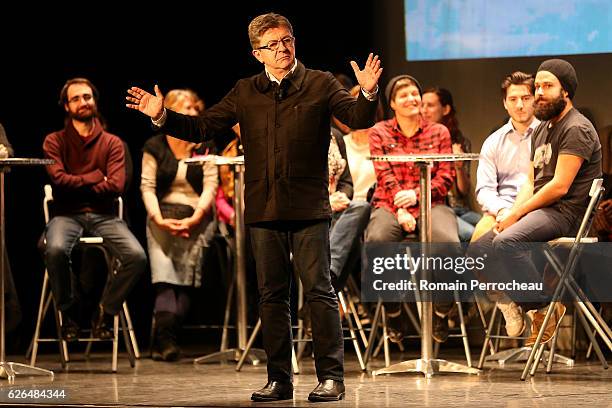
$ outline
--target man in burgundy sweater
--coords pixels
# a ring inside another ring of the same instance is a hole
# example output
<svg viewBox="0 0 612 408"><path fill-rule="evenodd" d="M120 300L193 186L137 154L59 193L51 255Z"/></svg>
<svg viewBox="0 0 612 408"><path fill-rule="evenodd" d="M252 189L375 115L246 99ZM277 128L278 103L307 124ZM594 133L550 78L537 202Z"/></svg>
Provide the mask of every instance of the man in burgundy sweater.
<svg viewBox="0 0 612 408"><path fill-rule="evenodd" d="M107 283L92 321L92 333L94 337L111 338L110 324L113 316L120 312L124 301L146 267L146 255L141 245L129 230L125 222L116 215L115 200L124 191L125 179L125 153L123 144L120 138L105 131L100 121L97 109L97 90L89 80L82 78L75 78L67 81L60 94L60 103L67 113L64 129L50 134L46 137L43 146L45 158L54 159L55 163L46 167L53 187L54 200L52 210L54 216L47 225L45 233L46 239L45 260L54 297L58 307L63 313L62 335L65 340L69 341L78 339L79 329L76 323L76 300L71 285L71 254L75 245L84 234L102 237L110 253L119 260L120 266L115 276Z"/></svg>

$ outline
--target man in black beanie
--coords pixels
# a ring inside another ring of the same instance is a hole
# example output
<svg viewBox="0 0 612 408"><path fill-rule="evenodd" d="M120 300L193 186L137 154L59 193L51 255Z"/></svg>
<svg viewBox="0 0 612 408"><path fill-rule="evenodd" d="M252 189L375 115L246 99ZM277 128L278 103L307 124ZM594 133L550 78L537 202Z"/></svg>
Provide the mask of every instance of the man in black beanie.
<svg viewBox="0 0 612 408"><path fill-rule="evenodd" d="M527 250L529 242L546 242L562 236L575 236L589 202L589 191L593 180L602 176L601 161L602 157L600 141L596 131L590 121L573 107L572 100L578 84L576 72L571 64L562 59L549 59L540 64L535 80L535 116L542 121L532 134L531 159L534 171L529 173L529 179L522 187L512 209L497 219L496 227L477 241L475 246L480 250L498 251L505 262L498 262L497 269L510 281L520 274L523 282L541 282L542 275L533 263ZM544 319L550 298L542 293L540 298L531 297L528 303L516 293L506 293L529 314L532 322L531 335L525 342L526 346L533 345ZM547 326L542 340L545 344L552 338L565 312L565 307L560 303L556 303L555 310ZM509 258L512 266L508 267Z"/></svg>

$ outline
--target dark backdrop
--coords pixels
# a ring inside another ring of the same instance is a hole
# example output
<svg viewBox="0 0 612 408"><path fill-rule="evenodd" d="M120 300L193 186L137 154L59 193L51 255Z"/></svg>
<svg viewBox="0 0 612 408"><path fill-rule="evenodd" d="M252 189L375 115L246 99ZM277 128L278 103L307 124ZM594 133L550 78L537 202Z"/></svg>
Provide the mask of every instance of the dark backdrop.
<svg viewBox="0 0 612 408"><path fill-rule="evenodd" d="M99 108L107 120L110 130L128 141L135 164L135 176L128 202L133 231L144 245L144 212L138 188L142 144L152 134L147 118L124 107L125 90L133 84L150 89L158 82L163 91L178 87L190 87L200 94L209 106L220 100L237 79L259 73L262 67L250 54L246 25L252 18L264 12L275 11L287 16L294 25L298 58L309 67L353 75L348 61L355 59L362 65L369 50L381 52L385 69L381 83L383 90L387 78L402 73L415 74L423 86L442 85L453 92L459 113L460 126L471 139L474 150L478 151L484 139L505 117L498 90L502 77L517 69L533 72L545 57L472 60L409 63L405 61L403 14L403 0L367 1L330 1L313 0L306 2L279 1L172 3L129 3L119 6L102 3L78 4L69 9L55 6L1 13L0 25L0 119L19 157L41 157L43 136L63 126L64 111L57 103L58 93L66 79L77 76L89 77L102 93ZM7 177L7 244L24 314L19 343L14 337L10 345L18 349L28 344L33 328L44 266L34 246L44 226L41 206L43 185L48 180L43 168L19 168ZM575 100L577 106L590 108L597 127L607 132L612 122L612 82L609 75L612 54L567 57L576 67L580 83ZM147 275L129 299L141 339L147 337L152 295Z"/></svg>
<svg viewBox="0 0 612 408"><path fill-rule="evenodd" d="M150 124L142 115L124 107L125 90L133 84L150 90L156 82L164 91L178 87L194 88L209 106L220 100L239 78L257 74L262 67L250 54L247 30L248 21L260 13L275 11L287 16L294 26L298 58L310 67L353 75L348 61L355 58L362 64L372 47L372 3L365 1L339 1L279 2L261 1L257 2L200 2L196 5L167 2L125 6L110 6L100 3L66 9L44 9L3 12L1 30L0 119L18 157L42 157L42 143L46 134L63 127L64 111L57 103L59 91L66 80L79 75L91 79L100 91L99 109L107 121L109 130L127 141L134 159L135 175L128 201L132 229L145 248L144 225L145 213L138 188L142 145L151 134ZM24 316L19 336L11 336L9 347L18 352L28 345L34 327L44 267L35 245L45 224L42 211L43 185L49 181L43 167L14 169L7 177L6 200L7 246ZM148 335L152 295L147 274L130 298L131 312L142 340Z"/></svg>

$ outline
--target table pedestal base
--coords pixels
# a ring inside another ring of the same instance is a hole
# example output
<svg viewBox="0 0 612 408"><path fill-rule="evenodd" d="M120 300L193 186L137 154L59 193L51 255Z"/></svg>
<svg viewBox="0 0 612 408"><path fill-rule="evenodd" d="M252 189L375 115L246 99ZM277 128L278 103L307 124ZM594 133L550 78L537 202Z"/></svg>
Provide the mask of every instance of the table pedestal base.
<svg viewBox="0 0 612 408"><path fill-rule="evenodd" d="M219 362L226 362L230 361L235 362L240 360L243 353L243 350L237 348L233 348L223 351L216 352L195 359L194 364L212 363ZM266 356L264 350L256 349L250 349L244 360L245 361L253 365L257 365L261 362L266 360Z"/></svg>
<svg viewBox="0 0 612 408"><path fill-rule="evenodd" d="M415 359L402 362L390 366L373 372L373 375L400 373L417 372L424 374L426 378L430 378L435 374L443 372L463 373L470 374L479 374L480 370L460 364L440 359L432 359L428 360L422 359Z"/></svg>
<svg viewBox="0 0 612 408"><path fill-rule="evenodd" d="M31 376L36 375L46 375L50 376L53 381L54 377L54 373L52 371L20 363L8 362L0 362L0 378L7 378L9 383L9 384L13 384L17 375Z"/></svg>
<svg viewBox="0 0 612 408"><path fill-rule="evenodd" d="M498 363L502 368L506 363L513 362L527 361L529 355L531 351L531 347L522 347L520 348L515 348L498 352L492 355L486 357L485 361L498 361ZM555 352L553 362L565 364L570 367L574 367L574 360L556 353ZM549 351L544 351L544 358L547 362L550 354Z"/></svg>

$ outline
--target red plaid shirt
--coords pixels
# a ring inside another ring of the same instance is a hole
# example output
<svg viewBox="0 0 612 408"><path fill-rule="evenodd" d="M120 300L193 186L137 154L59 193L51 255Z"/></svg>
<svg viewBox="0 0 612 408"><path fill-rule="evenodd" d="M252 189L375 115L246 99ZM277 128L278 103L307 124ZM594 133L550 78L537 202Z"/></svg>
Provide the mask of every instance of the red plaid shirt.
<svg viewBox="0 0 612 408"><path fill-rule="evenodd" d="M427 122L421 119L419 128L415 134L409 138L402 133L395 117L389 120L378 122L369 132L369 142L371 155L395 155L445 153L452 153L450 134L446 127L440 124ZM408 190L413 189L419 199L419 168L410 162L375 162L374 166L377 179L377 185L373 199L373 205L377 208L386 208L395 214L398 208L394 203L394 196L401 190ZM434 162L431 172L431 183L432 205L443 204L454 179L454 172L449 162ZM418 203L407 210L417 219L419 215Z"/></svg>

